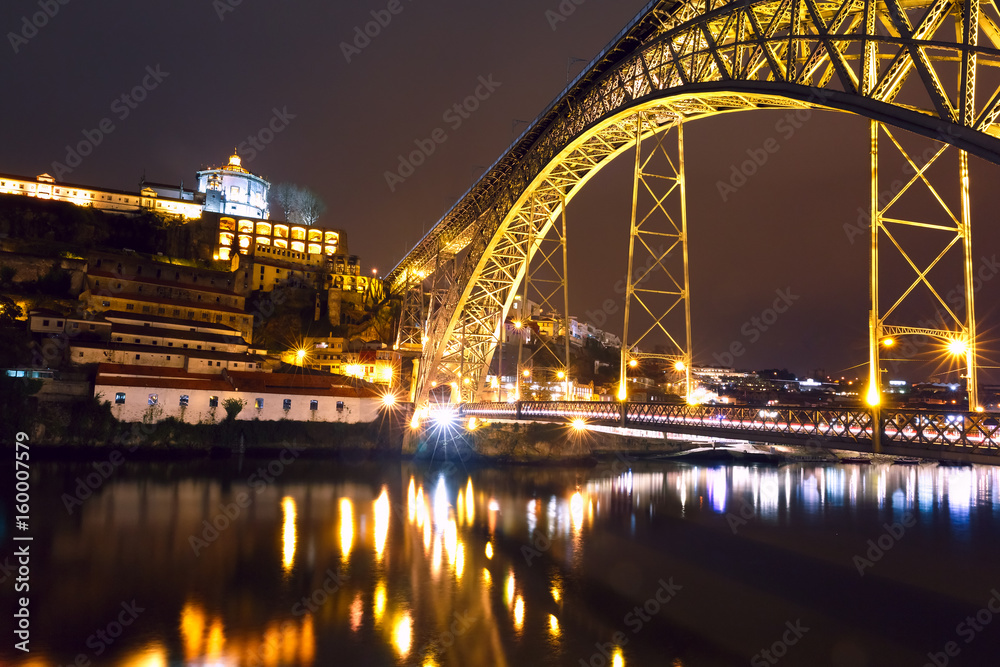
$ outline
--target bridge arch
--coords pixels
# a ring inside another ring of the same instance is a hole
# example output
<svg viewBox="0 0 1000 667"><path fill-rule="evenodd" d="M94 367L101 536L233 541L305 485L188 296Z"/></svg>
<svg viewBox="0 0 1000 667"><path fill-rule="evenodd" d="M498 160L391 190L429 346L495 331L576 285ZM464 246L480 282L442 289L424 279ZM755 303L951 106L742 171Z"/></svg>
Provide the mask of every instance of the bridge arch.
<svg viewBox="0 0 1000 667"><path fill-rule="evenodd" d="M445 301L431 320L421 362L416 401L424 403L433 384L453 383L469 401L481 391L503 321L538 244L574 196L607 164L636 146L637 142L686 122L720 114L759 109L823 109L860 115L876 122L898 127L960 149L967 176L967 152L1000 165L1000 129L995 123L1000 112L1000 88L976 96L976 68L1000 66L1000 33L995 6L971 0L850 0L820 4L812 0L748 0L732 2L698 2L652 2L498 162L426 239L389 276L399 284L428 263L430 241L453 252L467 250L465 261ZM953 88L944 85L948 67L957 67L959 75ZM881 321L873 323L872 340L876 342ZM990 46L979 46L980 33L984 34ZM960 233L968 237L968 219ZM950 17L956 30L944 27Z"/></svg>

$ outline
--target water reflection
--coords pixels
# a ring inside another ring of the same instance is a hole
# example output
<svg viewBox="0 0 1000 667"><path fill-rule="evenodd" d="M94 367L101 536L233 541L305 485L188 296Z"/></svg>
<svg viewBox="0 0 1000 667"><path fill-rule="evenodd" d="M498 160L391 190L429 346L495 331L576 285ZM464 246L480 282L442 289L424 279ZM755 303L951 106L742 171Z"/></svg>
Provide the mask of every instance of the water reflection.
<svg viewBox="0 0 1000 667"><path fill-rule="evenodd" d="M50 511L51 558L39 564L39 577L59 578L61 586L39 593L38 633L46 639L29 660L0 653L0 664L46 667L69 662L85 647L88 634L109 618L121 600L153 600L141 629L112 646L112 666L308 667L331 664L464 665L537 663L547 654L553 664L576 664L623 627L616 607L602 608L586 595L589 578L609 571L610 588L626 596L637 573L588 561L611 540L657 554L681 527L710 526L730 540L729 516L755 524L748 531L808 529L820 535L835 515L864 540L878 536L882 523L910 512L959 541L971 541L976 520L1000 521L1000 476L991 468L796 465L781 467L638 464L628 469L477 471L447 477L406 464L386 469L340 470L333 463L311 476L289 477L258 492L243 480L218 481L219 475L159 476L157 469L112 480L73 517ZM608 654L606 664L643 664L663 648L655 632ZM240 493L253 493L252 504L197 552L190 545ZM63 489L53 485L42 496L58 500ZM470 627L455 628L462 615L476 619ZM925 545L916 539L892 556ZM849 570L853 544L842 559ZM53 475L54 485L74 477ZM637 590L640 604L649 592Z"/></svg>

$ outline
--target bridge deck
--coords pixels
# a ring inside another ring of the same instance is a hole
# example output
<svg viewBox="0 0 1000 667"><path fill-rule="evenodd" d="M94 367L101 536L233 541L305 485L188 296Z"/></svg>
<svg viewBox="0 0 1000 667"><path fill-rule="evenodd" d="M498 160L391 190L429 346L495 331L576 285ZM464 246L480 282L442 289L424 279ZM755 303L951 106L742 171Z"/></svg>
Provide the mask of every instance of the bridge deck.
<svg viewBox="0 0 1000 667"><path fill-rule="evenodd" d="M1000 423L996 416L985 413L879 410L877 417L873 409L859 408L832 409L822 408L704 406L670 405L662 403L517 402L513 403L478 403L462 405L460 412L463 417L567 423L580 419L591 424L723 438L739 438L786 444L866 452L875 452L872 436L873 423L879 426L879 453L978 463L1000 464Z"/></svg>

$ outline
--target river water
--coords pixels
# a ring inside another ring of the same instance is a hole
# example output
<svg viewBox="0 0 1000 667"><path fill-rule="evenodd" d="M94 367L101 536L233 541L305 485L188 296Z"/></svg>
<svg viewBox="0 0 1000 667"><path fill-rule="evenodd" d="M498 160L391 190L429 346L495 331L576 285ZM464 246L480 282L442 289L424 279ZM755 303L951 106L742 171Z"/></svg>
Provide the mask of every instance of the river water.
<svg viewBox="0 0 1000 667"><path fill-rule="evenodd" d="M115 667L204 666L449 665L789 666L1000 665L1000 469L924 466L796 464L777 467L610 460L589 468L492 467L306 460L286 453L284 459L124 463L103 480L92 464L33 463L31 493L30 654L13 649L16 638L4 632L0 664L21 667L108 665ZM0 589L5 627L15 611L15 575L5 568ZM5 503L0 516L7 569L12 561L13 507Z"/></svg>

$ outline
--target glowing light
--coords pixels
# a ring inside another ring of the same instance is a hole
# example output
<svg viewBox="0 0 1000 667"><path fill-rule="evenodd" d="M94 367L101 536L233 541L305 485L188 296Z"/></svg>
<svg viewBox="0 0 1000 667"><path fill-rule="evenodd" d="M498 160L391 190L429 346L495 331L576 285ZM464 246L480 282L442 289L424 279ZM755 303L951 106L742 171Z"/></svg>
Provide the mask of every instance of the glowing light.
<svg viewBox="0 0 1000 667"><path fill-rule="evenodd" d="M339 505L341 522L340 527L341 554L345 564L349 558L353 542L354 534L353 509L352 501L348 498L342 498Z"/></svg>
<svg viewBox="0 0 1000 667"><path fill-rule="evenodd" d="M584 516L584 503L583 498L579 491L573 494L570 503L570 509L572 529L576 532L582 528Z"/></svg>
<svg viewBox="0 0 1000 667"><path fill-rule="evenodd" d="M410 421L410 425L411 429L418 429L420 426L420 416L419 411L415 411Z"/></svg>
<svg viewBox="0 0 1000 667"><path fill-rule="evenodd" d="M460 541L457 546L457 550L455 558L455 570L457 578L461 579L464 573L465 555L465 545Z"/></svg>
<svg viewBox="0 0 1000 667"><path fill-rule="evenodd" d="M524 616L524 601L522 596L518 595L515 602L514 609L514 622L515 628L518 632L523 628Z"/></svg>
<svg viewBox="0 0 1000 667"><path fill-rule="evenodd" d="M205 627L205 616L201 607L188 602L181 611L180 628L186 661L192 661L200 656Z"/></svg>
<svg viewBox="0 0 1000 667"><path fill-rule="evenodd" d="M554 585L551 589L551 594L555 602L560 602L561 598L561 593L559 587Z"/></svg>
<svg viewBox="0 0 1000 667"><path fill-rule="evenodd" d="M563 379L566 377L566 373L563 371L559 371L557 374L558 379Z"/></svg>
<svg viewBox="0 0 1000 667"><path fill-rule="evenodd" d="M381 622L385 612L386 604L386 591L384 582L379 581L374 594L374 612L376 623Z"/></svg>
<svg viewBox="0 0 1000 667"><path fill-rule="evenodd" d="M976 412L979 413L985 412L985 410L983 406L977 406L975 409Z"/></svg>
<svg viewBox="0 0 1000 667"><path fill-rule="evenodd" d="M473 488L471 478L469 478L467 484L465 496L465 520L467 525L472 525L475 515L475 509L473 493Z"/></svg>
<svg viewBox="0 0 1000 667"><path fill-rule="evenodd" d="M682 372L686 371L686 366L684 362L682 361L677 361L674 365L674 370L678 372Z"/></svg>
<svg viewBox="0 0 1000 667"><path fill-rule="evenodd" d="M488 504L488 509L491 511L499 511L500 507L498 501L495 499L491 499Z"/></svg>
<svg viewBox="0 0 1000 667"><path fill-rule="evenodd" d="M623 383L619 388L617 396L619 401L625 401L627 397L626 389Z"/></svg>
<svg viewBox="0 0 1000 667"><path fill-rule="evenodd" d="M468 430L472 431L476 429L478 425L478 421L476 417L472 417L469 419L468 426Z"/></svg>
<svg viewBox="0 0 1000 667"><path fill-rule="evenodd" d="M163 645L155 641L141 649L136 653L126 658L121 664L125 667L168 667L167 650ZM25 667L29 667L36 664L41 667L42 663L34 663L33 661L28 663L22 663Z"/></svg>
<svg viewBox="0 0 1000 667"><path fill-rule="evenodd" d="M515 329L521 329L523 325L523 323L519 320L513 322Z"/></svg>
<svg viewBox="0 0 1000 667"><path fill-rule="evenodd" d="M549 629L551 636L558 637L560 633L560 629L558 620L555 615L549 614Z"/></svg>
<svg viewBox="0 0 1000 667"><path fill-rule="evenodd" d="M392 393L388 393L383 396L382 401L384 406L390 407L396 404L397 400L396 396Z"/></svg>
<svg viewBox="0 0 1000 667"><path fill-rule="evenodd" d="M957 338L949 341L947 348L950 354L957 356L961 356L967 353L968 349L968 346L965 340Z"/></svg>
<svg viewBox="0 0 1000 667"><path fill-rule="evenodd" d="M892 338L891 337L883 339L882 344L885 348L890 348L894 346L896 341Z"/></svg>
<svg viewBox="0 0 1000 667"><path fill-rule="evenodd" d="M628 363L631 368L634 368L638 366L638 360L636 359L631 359Z"/></svg>
<svg viewBox="0 0 1000 667"><path fill-rule="evenodd" d="M572 423L572 427L577 431L581 431L586 430L586 421L581 418L575 418Z"/></svg>
<svg viewBox="0 0 1000 667"><path fill-rule="evenodd" d="M408 487L407 496L408 519L410 523L414 523L416 516L416 499L414 478L411 476Z"/></svg>
<svg viewBox="0 0 1000 667"><path fill-rule="evenodd" d="M216 617L213 621L209 629L206 642L205 657L211 660L218 660L222 655L224 646L226 641L222 621Z"/></svg>
<svg viewBox="0 0 1000 667"><path fill-rule="evenodd" d="M363 618L363 603L360 593L357 593L352 603L350 609L350 622L352 631L357 633L360 628Z"/></svg>
<svg viewBox="0 0 1000 667"><path fill-rule="evenodd" d="M880 405L881 400L881 396L879 392L874 388L870 388L866 398L868 405L874 407Z"/></svg>
<svg viewBox="0 0 1000 667"><path fill-rule="evenodd" d="M297 541L296 520L296 504L293 498L287 496L282 499L283 521L283 568L286 572L290 571L293 565Z"/></svg>
<svg viewBox="0 0 1000 667"><path fill-rule="evenodd" d="M390 502L388 496L387 489L383 487L379 496L374 504L375 524L374 528L376 556L377 561L381 561L385 547L390 523Z"/></svg>
<svg viewBox="0 0 1000 667"><path fill-rule="evenodd" d="M306 355L306 350L302 349L300 349L296 351L296 357L299 363L301 363L305 357Z"/></svg>
<svg viewBox="0 0 1000 667"><path fill-rule="evenodd" d="M611 663L612 667L625 667L625 663L622 651L620 647L616 647L613 652L612 657L612 661Z"/></svg>
<svg viewBox="0 0 1000 667"><path fill-rule="evenodd" d="M526 378L530 377L531 373L529 369L528 371L527 369L523 371L522 375Z"/></svg>
<svg viewBox="0 0 1000 667"><path fill-rule="evenodd" d="M393 643L400 657L406 657L410 652L412 641L412 619L410 613L406 611L396 622L393 629Z"/></svg>
<svg viewBox="0 0 1000 667"><path fill-rule="evenodd" d="M493 557L494 552L493 550L492 543L488 542L485 548L485 554L488 559L492 559Z"/></svg>
<svg viewBox="0 0 1000 667"><path fill-rule="evenodd" d="M515 580L514 575L512 570L511 570L506 581L505 590L505 597L508 604L512 602L514 598L515 588Z"/></svg>
<svg viewBox="0 0 1000 667"><path fill-rule="evenodd" d="M488 587L491 583L491 575L488 569L487 568L483 568L483 579Z"/></svg>

